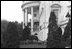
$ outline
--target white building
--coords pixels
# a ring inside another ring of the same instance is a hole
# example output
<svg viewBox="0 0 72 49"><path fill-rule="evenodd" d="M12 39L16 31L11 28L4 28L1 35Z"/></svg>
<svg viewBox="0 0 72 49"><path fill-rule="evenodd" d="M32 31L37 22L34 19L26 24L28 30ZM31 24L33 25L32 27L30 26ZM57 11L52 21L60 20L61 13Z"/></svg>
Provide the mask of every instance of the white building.
<svg viewBox="0 0 72 49"><path fill-rule="evenodd" d="M38 38L43 41L45 41L47 38L48 28L47 27L49 23L50 12L52 11L56 12L55 13L58 17L58 25L60 25L64 23L69 22L64 20L69 20L65 17L68 11L71 10L71 1L23 1L23 2L22 6L21 6L24 13L23 12L24 16L24 20L22 21L24 21L23 25L24 23L26 27L29 21L30 22L31 19L31 33L33 36L36 32L38 34ZM66 21L62 23L59 23L63 21ZM35 25L35 23L36 23L36 24ZM40 28L41 28L41 29L40 30Z"/></svg>

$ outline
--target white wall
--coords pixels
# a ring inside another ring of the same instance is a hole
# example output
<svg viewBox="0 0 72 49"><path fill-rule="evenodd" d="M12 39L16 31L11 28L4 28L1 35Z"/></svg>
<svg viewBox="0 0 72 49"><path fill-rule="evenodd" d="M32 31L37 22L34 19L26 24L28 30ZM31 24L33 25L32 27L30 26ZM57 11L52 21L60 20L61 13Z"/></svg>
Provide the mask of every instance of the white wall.
<svg viewBox="0 0 72 49"><path fill-rule="evenodd" d="M42 26L42 28L46 26L47 25L43 25L46 24L43 22L48 22L49 21L50 14L51 10L50 6L52 5L52 2L46 1L47 2L43 1L45 2L42 1L40 5L40 9L39 14L41 14L41 11L42 13L42 15L40 17L40 26ZM60 22L66 20L68 18L65 17L69 9L68 10L67 6L71 5L68 1L64 1L62 2L61 0L60 4L62 7L61 6L61 11L58 16L58 24L60 24ZM47 36L46 34L48 33L48 28L46 29L42 29L40 32L38 37L40 37L38 38L42 40L42 41L46 40ZM44 8L43 13L42 10L42 8ZM50 23L48 23L48 24L49 24ZM44 38L43 39L43 37L44 37Z"/></svg>

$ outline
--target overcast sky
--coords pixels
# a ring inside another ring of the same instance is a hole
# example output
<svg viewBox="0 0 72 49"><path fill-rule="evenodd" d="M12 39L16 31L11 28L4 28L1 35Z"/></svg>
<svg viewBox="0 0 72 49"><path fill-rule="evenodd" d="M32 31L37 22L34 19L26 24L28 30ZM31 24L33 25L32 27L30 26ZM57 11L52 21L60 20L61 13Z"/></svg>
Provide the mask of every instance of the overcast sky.
<svg viewBox="0 0 72 49"><path fill-rule="evenodd" d="M19 23L23 21L23 12L21 6L23 2L21 1L1 1L1 20L6 19L4 20L13 21L18 21Z"/></svg>

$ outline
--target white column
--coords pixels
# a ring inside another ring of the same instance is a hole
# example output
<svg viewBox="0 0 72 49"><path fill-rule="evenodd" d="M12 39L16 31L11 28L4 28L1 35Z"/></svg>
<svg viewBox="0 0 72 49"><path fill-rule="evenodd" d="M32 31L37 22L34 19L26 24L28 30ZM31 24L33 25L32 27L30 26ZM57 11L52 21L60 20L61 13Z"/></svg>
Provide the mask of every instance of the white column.
<svg viewBox="0 0 72 49"><path fill-rule="evenodd" d="M24 27L25 21L25 10L23 10L23 16L24 14L23 19L23 30L25 26Z"/></svg>
<svg viewBox="0 0 72 49"><path fill-rule="evenodd" d="M27 9L25 9L25 26L27 26Z"/></svg>
<svg viewBox="0 0 72 49"><path fill-rule="evenodd" d="M33 35L33 7L31 7L31 13L32 17L31 22L31 35Z"/></svg>

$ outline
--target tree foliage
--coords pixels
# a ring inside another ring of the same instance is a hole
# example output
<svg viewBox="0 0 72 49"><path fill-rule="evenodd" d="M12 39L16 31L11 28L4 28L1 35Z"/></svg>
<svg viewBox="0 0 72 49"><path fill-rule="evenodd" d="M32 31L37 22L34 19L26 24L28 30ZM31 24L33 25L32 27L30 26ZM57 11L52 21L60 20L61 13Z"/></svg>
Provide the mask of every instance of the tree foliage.
<svg viewBox="0 0 72 49"><path fill-rule="evenodd" d="M22 33L21 35L23 28L22 30L21 24L13 22L6 23L8 22L5 21L1 21L1 48L18 48L20 44L20 38L22 37ZM5 22L5 23L4 24L4 22Z"/></svg>

